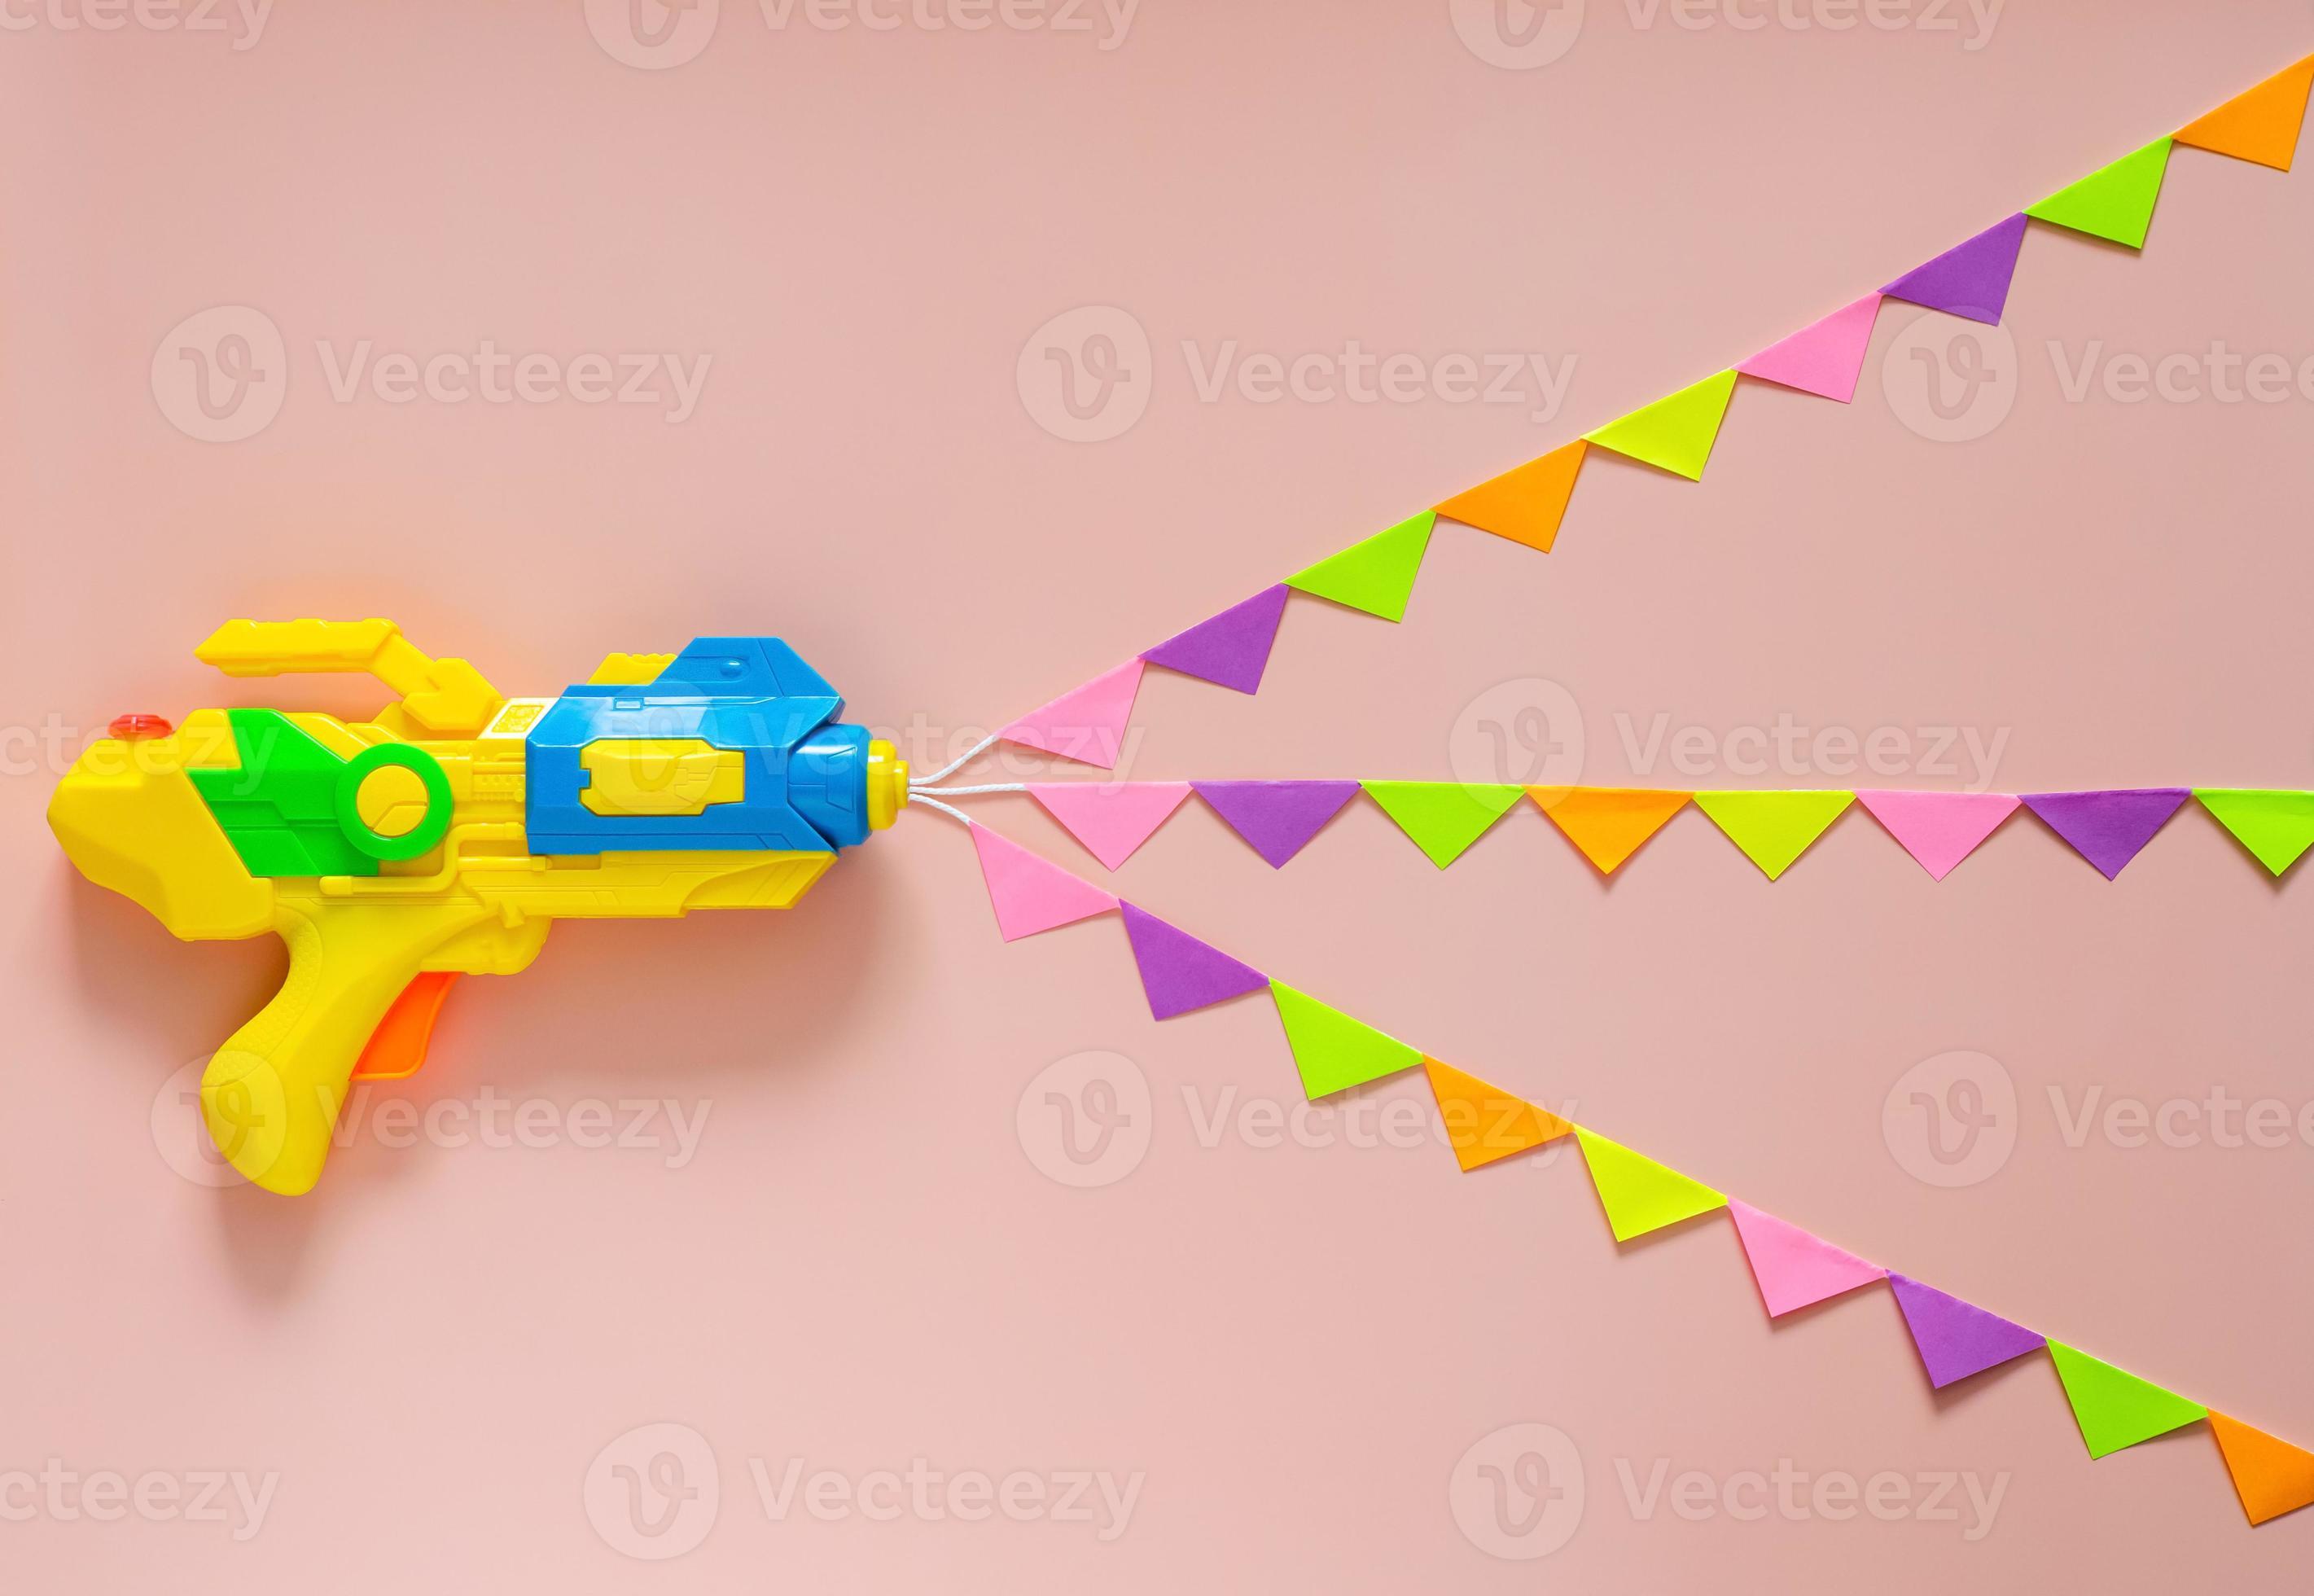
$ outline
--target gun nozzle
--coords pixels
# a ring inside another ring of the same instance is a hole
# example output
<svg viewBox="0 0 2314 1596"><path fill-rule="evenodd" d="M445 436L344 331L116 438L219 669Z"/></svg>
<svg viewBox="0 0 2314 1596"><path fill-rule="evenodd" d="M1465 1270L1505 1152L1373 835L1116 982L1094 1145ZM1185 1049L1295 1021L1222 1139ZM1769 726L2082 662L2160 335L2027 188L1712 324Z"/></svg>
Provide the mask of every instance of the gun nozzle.
<svg viewBox="0 0 2314 1596"><path fill-rule="evenodd" d="M907 804L909 793L909 764L897 757L895 745L882 739L872 739L870 744L866 782L869 824L871 830L882 830L893 824L900 810Z"/></svg>

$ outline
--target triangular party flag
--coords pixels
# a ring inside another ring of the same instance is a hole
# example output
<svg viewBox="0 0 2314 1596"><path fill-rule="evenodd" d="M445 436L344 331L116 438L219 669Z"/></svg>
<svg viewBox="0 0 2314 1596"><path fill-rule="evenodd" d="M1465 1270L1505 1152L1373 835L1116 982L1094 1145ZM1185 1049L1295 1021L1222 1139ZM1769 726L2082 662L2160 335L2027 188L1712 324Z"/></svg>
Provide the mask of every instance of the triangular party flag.
<svg viewBox="0 0 2314 1596"><path fill-rule="evenodd" d="M1771 1317L1777 1317L1886 1277L1887 1271L1742 1201L1730 1199L1727 1204L1757 1284Z"/></svg>
<svg viewBox="0 0 2314 1596"><path fill-rule="evenodd" d="M1726 1205L1725 1196L1684 1175L1578 1125L1576 1133L1588 1168L1617 1241L1624 1241Z"/></svg>
<svg viewBox="0 0 2314 1596"><path fill-rule="evenodd" d="M1588 445L1580 438L1439 504L1435 513L1545 551L1550 551Z"/></svg>
<svg viewBox="0 0 2314 1596"><path fill-rule="evenodd" d="M2314 792L2259 789L2198 789L2193 794L2274 876L2280 877L2314 843Z"/></svg>
<svg viewBox="0 0 2314 1596"><path fill-rule="evenodd" d="M1028 782L1027 791L1109 869L1116 870L1188 797L1192 789L1188 782Z"/></svg>
<svg viewBox="0 0 2314 1596"><path fill-rule="evenodd" d="M1424 1056L1417 1050L1284 983L1272 982L1270 989L1308 1098L1312 1100L1422 1063Z"/></svg>
<svg viewBox="0 0 2314 1596"><path fill-rule="evenodd" d="M2053 1339L2047 1344L2090 1457L2101 1458L2208 1416L2204 1407Z"/></svg>
<svg viewBox="0 0 2314 1596"><path fill-rule="evenodd" d="M1361 789L1359 782L1346 780L1239 780L1193 782L1194 789L1272 868L1282 868Z"/></svg>
<svg viewBox="0 0 2314 1596"><path fill-rule="evenodd" d="M1942 253L1882 287L1882 295L1988 323L2000 322L2027 220L2020 212Z"/></svg>
<svg viewBox="0 0 2314 1596"><path fill-rule="evenodd" d="M1534 801L1603 875L1612 873L1690 799L1689 792L1656 789L1538 786L1526 789Z"/></svg>
<svg viewBox="0 0 2314 1596"><path fill-rule="evenodd" d="M1112 767L1121 752L1126 727L1145 666L1137 657L1011 723L996 734L1004 740L1106 769Z"/></svg>
<svg viewBox="0 0 2314 1596"><path fill-rule="evenodd" d="M2172 143L2166 136L2087 176L2029 207L2027 216L2138 249L2142 246L2162 182Z"/></svg>
<svg viewBox="0 0 2314 1596"><path fill-rule="evenodd" d="M1162 1020L1263 988L1268 984L1266 975L1126 901L1119 906L1153 1018Z"/></svg>
<svg viewBox="0 0 2314 1596"><path fill-rule="evenodd" d="M1425 510L1286 578L1288 586L1396 622L1402 618L1435 520L1435 510Z"/></svg>
<svg viewBox="0 0 2314 1596"><path fill-rule="evenodd" d="M1447 782L1368 780L1361 785L1441 870L1448 867L1516 802L1525 789L1516 785Z"/></svg>
<svg viewBox="0 0 2314 1596"><path fill-rule="evenodd" d="M1693 800L1771 880L1778 878L1850 805L1855 796L1847 790L1701 790L1693 795Z"/></svg>
<svg viewBox="0 0 2314 1596"><path fill-rule="evenodd" d="M2177 142L2286 171L2291 168L2314 76L2314 57L2310 57L2232 99L2179 130L2174 136Z"/></svg>
<svg viewBox="0 0 2314 1596"><path fill-rule="evenodd" d="M2044 1346L2045 1338L2024 1327L1892 1271L1889 1280L1931 1385L1939 1389Z"/></svg>
<svg viewBox="0 0 2314 1596"><path fill-rule="evenodd" d="M1940 881L2020 806L2016 796L2003 794L1859 789L1855 797L1935 879Z"/></svg>
<svg viewBox="0 0 2314 1596"><path fill-rule="evenodd" d="M1467 1171L1568 1134L1574 1127L1563 1118L1476 1077L1426 1056L1422 1060L1451 1144L1462 1169Z"/></svg>
<svg viewBox="0 0 2314 1596"><path fill-rule="evenodd" d="M1881 295L1875 292L1788 336L1737 366L1736 372L1846 403L1850 401L1868 345Z"/></svg>
<svg viewBox="0 0 2314 1596"><path fill-rule="evenodd" d="M1700 481L1736 379L1732 369L1704 379L1585 435L1588 442L1691 480Z"/></svg>
<svg viewBox="0 0 2314 1596"><path fill-rule="evenodd" d="M2120 873L2191 794L2185 789L2101 790L2022 795L2022 802L2110 880Z"/></svg>
<svg viewBox="0 0 2314 1596"><path fill-rule="evenodd" d="M1117 907L1117 899L976 822L969 829L1002 939L1008 942L1073 922Z"/></svg>
<svg viewBox="0 0 2314 1596"><path fill-rule="evenodd" d="M1260 684L1287 596L1288 587L1280 583L1145 651L1141 658L1149 663L1220 684L1250 695Z"/></svg>
<svg viewBox="0 0 2314 1596"><path fill-rule="evenodd" d="M2208 1417L2244 1511L2253 1526L2314 1503L2314 1454L2214 1411Z"/></svg>

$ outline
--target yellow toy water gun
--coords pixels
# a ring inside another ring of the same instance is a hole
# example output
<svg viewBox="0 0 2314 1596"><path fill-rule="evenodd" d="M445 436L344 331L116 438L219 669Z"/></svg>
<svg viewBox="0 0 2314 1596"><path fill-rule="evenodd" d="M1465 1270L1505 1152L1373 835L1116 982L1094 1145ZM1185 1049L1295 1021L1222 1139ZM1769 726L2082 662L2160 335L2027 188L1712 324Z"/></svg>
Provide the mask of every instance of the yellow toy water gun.
<svg viewBox="0 0 2314 1596"><path fill-rule="evenodd" d="M202 1116L221 1153L248 1179L274 1193L301 1194L318 1179L350 1080L414 1073L447 990L459 974L513 974L528 966L555 918L673 917L694 908L788 907L849 847L891 824L908 798L907 768L889 745L840 719L842 698L789 647L771 638L700 638L675 656L611 654L587 682L550 698L503 698L466 660L428 657L387 621L228 622L196 654L235 677L299 672L368 673L401 697L365 722L261 709L197 710L177 727L157 715L122 716L80 755L49 805L50 825L84 876L142 904L181 939L280 935L291 961L280 991L211 1058L200 1089Z"/></svg>

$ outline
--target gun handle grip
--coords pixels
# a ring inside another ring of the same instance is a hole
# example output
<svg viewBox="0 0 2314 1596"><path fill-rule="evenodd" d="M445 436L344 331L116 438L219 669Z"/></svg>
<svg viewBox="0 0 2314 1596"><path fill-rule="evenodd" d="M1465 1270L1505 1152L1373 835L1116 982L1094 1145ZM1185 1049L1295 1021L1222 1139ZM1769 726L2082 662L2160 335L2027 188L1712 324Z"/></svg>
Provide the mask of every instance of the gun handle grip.
<svg viewBox="0 0 2314 1596"><path fill-rule="evenodd" d="M289 949L289 970L280 991L214 1054L204 1074L199 1096L204 1121L221 1154L252 1183L281 1195L302 1195L315 1183L329 1152L337 1115L368 1039L430 951L479 918L473 905L356 904L342 907L285 895L277 900L275 929Z"/></svg>

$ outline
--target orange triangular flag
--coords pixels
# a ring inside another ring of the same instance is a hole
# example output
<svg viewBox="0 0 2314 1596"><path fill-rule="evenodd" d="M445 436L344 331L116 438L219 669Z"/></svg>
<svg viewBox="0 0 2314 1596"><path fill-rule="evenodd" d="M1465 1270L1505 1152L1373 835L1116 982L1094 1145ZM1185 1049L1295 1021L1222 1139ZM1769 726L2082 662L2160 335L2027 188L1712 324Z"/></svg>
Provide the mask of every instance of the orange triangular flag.
<svg viewBox="0 0 2314 1596"><path fill-rule="evenodd" d="M1630 789L1536 786L1527 789L1536 803L1603 874L1610 874L1689 800L1691 795L1685 791Z"/></svg>
<svg viewBox="0 0 2314 1596"><path fill-rule="evenodd" d="M1436 513L1545 551L1551 548L1588 445L1579 439L1438 504Z"/></svg>
<svg viewBox="0 0 2314 1596"><path fill-rule="evenodd" d="M2245 1512L2253 1526L2314 1503L2314 1454L2222 1415L2212 1411L2208 1418Z"/></svg>
<svg viewBox="0 0 2314 1596"><path fill-rule="evenodd" d="M1423 1063L1453 1149L1464 1172L1569 1133L1573 1127L1560 1117L1471 1075L1425 1055Z"/></svg>
<svg viewBox="0 0 2314 1596"><path fill-rule="evenodd" d="M2314 57L2310 57L2240 94L2176 132L2175 141L2285 171L2290 170L2314 76Z"/></svg>

